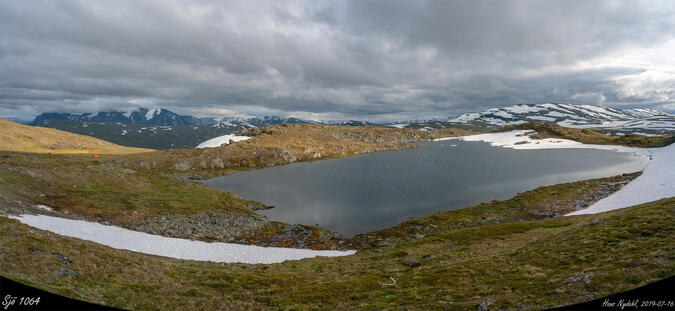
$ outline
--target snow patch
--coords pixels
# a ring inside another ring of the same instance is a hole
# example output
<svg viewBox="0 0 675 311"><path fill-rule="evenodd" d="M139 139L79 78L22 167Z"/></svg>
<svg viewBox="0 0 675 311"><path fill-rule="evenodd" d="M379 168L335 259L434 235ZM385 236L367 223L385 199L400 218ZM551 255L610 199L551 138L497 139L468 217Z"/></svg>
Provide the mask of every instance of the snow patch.
<svg viewBox="0 0 675 311"><path fill-rule="evenodd" d="M388 126L395 128L400 128L398 129L404 128L410 124L407 123L404 123L400 124L392 124Z"/></svg>
<svg viewBox="0 0 675 311"><path fill-rule="evenodd" d="M153 109L149 109L145 116L146 121L147 120L151 120L154 116L160 112L160 108L151 108Z"/></svg>
<svg viewBox="0 0 675 311"><path fill-rule="evenodd" d="M537 112L543 110L545 110L545 108L535 106L521 105L516 105L512 106L509 106L502 109L515 113L524 113Z"/></svg>
<svg viewBox="0 0 675 311"><path fill-rule="evenodd" d="M50 206L40 205L35 205L35 207L43 210L50 211L50 212L53 211L53 208L49 207Z"/></svg>
<svg viewBox="0 0 675 311"><path fill-rule="evenodd" d="M229 144L233 142L241 141L246 140L251 138L253 137L243 136L237 136L233 134L227 134L229 135L225 135L210 139L199 144L196 148L206 148L219 147L224 144Z"/></svg>
<svg viewBox="0 0 675 311"><path fill-rule="evenodd" d="M554 118L542 116L527 116L528 119L537 120L553 122L557 120Z"/></svg>
<svg viewBox="0 0 675 311"><path fill-rule="evenodd" d="M598 201L589 207L569 214L567 215L595 214L650 202L675 196L675 160L675 143L669 146L650 149L652 155L652 159L641 175L618 191L605 198Z"/></svg>
<svg viewBox="0 0 675 311"><path fill-rule="evenodd" d="M552 138L540 139L533 139L528 135L535 131L529 130L514 130L514 131L473 135L467 136L443 138L435 139L434 141L457 139L465 141L480 141L487 142L494 146L517 149L546 149L569 148L588 148L610 150L622 152L629 152L643 156L649 156L649 152L642 148L608 145L600 145L584 144L572 140Z"/></svg>
<svg viewBox="0 0 675 311"><path fill-rule="evenodd" d="M288 260L296 260L320 256L331 257L353 255L355 251L317 250L268 247L217 242L211 243L159 236L91 222L41 215L8 216L30 226L65 236L91 241L114 248L128 250L148 254L187 260L256 264L267 264L278 263Z"/></svg>

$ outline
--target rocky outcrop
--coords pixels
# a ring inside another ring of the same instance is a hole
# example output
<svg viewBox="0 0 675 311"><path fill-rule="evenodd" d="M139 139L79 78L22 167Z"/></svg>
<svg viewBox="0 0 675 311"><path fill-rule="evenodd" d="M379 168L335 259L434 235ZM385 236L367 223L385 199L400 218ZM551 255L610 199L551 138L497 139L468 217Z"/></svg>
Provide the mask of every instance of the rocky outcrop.
<svg viewBox="0 0 675 311"><path fill-rule="evenodd" d="M138 223L131 225L130 229L157 235L195 240L216 241L228 241L254 231L267 223L263 216L236 216L219 213L202 213L193 215L174 215L148 218Z"/></svg>

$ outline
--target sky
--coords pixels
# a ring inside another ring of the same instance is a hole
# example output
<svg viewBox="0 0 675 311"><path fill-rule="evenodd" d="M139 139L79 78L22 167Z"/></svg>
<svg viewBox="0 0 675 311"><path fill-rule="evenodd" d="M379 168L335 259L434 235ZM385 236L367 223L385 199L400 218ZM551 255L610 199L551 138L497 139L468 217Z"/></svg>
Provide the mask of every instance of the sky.
<svg viewBox="0 0 675 311"><path fill-rule="evenodd" d="M122 1L20 1L0 1L0 117L29 119L42 112L128 111L141 107L163 107L176 112L196 116L249 116L278 115L324 120L352 119L381 121L441 118L502 106L548 102L604 105L619 108L654 108L675 114L675 1L518 1L421 1L397 0L255 1L180 1L168 0Z"/></svg>

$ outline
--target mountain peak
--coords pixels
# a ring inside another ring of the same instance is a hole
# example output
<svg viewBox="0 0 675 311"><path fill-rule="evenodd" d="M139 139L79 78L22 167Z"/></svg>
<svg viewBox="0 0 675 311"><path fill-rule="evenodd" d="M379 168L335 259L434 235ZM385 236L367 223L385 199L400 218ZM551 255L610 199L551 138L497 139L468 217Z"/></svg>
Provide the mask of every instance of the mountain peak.
<svg viewBox="0 0 675 311"><path fill-rule="evenodd" d="M670 133L675 132L675 116L671 115L659 110L646 108L628 109L624 110L605 106L564 104L558 103L546 103L542 104L525 104L494 108L479 112L467 113L450 120L450 122L473 124L482 124L490 126L501 126L531 122L555 123L562 126L578 128L620 129L625 130L633 129L656 134Z"/></svg>
<svg viewBox="0 0 675 311"><path fill-rule="evenodd" d="M213 123L213 120L195 118L191 116L187 116L179 115L169 110L157 106L152 108L140 108L136 110L123 112L117 111L109 111L94 113L44 113L37 116L30 125L36 125L49 120L68 120L84 122L119 123L128 124L141 124L167 126L198 125L208 123Z"/></svg>

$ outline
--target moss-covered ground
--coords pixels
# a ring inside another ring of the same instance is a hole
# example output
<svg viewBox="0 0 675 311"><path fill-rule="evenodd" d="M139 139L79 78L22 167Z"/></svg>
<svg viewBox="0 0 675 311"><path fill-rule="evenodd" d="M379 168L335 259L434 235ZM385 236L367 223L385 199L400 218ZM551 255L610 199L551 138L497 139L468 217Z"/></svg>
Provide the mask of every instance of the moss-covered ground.
<svg viewBox="0 0 675 311"><path fill-rule="evenodd" d="M90 301L131 309L172 310L233 308L306 309L376 309L405 307L416 309L472 309L486 299L492 301L491 309L541 309L584 301L637 287L675 274L675 218L675 197L647 204L602 214L534 220L513 216L490 222L481 221L517 202L509 200L492 202L465 210L442 213L398 226L399 231L414 228L425 234L383 234L381 243L370 246L351 256L332 258L315 258L269 265L224 264L177 260L113 249L85 241L63 237L29 227L5 218L0 218L0 273L4 276L44 289ZM50 252L62 252L74 261L70 266L63 266ZM57 276L52 273L61 268L74 269L80 276ZM32 253L30 247L44 249L45 253ZM533 191L532 198L539 197L540 191Z"/></svg>

